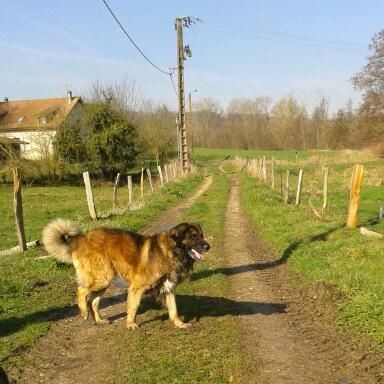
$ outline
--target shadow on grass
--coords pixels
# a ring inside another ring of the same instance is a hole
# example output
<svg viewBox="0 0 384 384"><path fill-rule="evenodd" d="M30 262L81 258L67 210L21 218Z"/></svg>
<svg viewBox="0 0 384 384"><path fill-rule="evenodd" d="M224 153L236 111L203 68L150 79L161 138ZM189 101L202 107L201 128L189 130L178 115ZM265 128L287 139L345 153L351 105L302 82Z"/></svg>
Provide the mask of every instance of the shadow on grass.
<svg viewBox="0 0 384 384"><path fill-rule="evenodd" d="M79 316L79 313L77 305L71 305L63 307L55 307L18 317L11 317L0 320L0 337L4 337L19 331L31 324L61 320L74 317ZM125 293L103 298L100 304L100 308L103 308L126 301L127 295L128 294Z"/></svg>
<svg viewBox="0 0 384 384"><path fill-rule="evenodd" d="M185 321L198 320L205 317L242 316L240 315L269 315L282 313L286 313L286 305L282 303L256 302L236 301L222 297L201 296L187 295L176 295L178 311ZM153 297L145 297L142 301L137 315L144 314L147 310L161 309L161 305L155 301ZM138 321L142 324L158 320L168 320L168 314L164 313L165 308L162 314L145 321ZM125 317L126 313L124 312L109 317L109 320L114 321Z"/></svg>
<svg viewBox="0 0 384 384"><path fill-rule="evenodd" d="M282 303L278 303L243 301L236 301L221 297L202 296L182 295L177 295L177 301L179 310L187 322L193 319L200 320L198 319L205 317L239 316L242 315L254 315L258 314L265 315L269 315L286 312L286 305Z"/></svg>
<svg viewBox="0 0 384 384"><path fill-rule="evenodd" d="M191 276L189 280L194 281L207 278L213 275L220 274L227 276L254 271L259 271L268 269L276 267L286 263L297 248L303 244L307 244L312 242L321 241L327 241L327 239L330 234L343 227L342 225L330 229L321 233L301 239L295 240L289 244L287 248L283 252L280 258L274 260L230 267L223 267L210 270L202 270L198 272L194 272Z"/></svg>
<svg viewBox="0 0 384 384"><path fill-rule="evenodd" d="M182 295L177 295L177 300L178 306L186 321L194 319L198 320L204 317L217 317L226 316L253 315L258 314L265 315L269 315L277 313L284 313L286 310L286 305L282 303L272 303L236 301L221 297ZM0 337L6 336L21 330L31 324L50 321L56 321L78 316L78 309L76 305L72 305L60 308L58 307L43 311L40 311L20 317L11 317L6 319L0 320ZM141 302L138 314L142 314L151 309L161 309L160 303L159 305L152 296L147 296ZM103 298L99 306L103 308L126 301L127 295L124 293L113 296ZM108 317L112 321L117 320L126 316L126 311ZM169 318L167 314L163 314L150 321Z"/></svg>

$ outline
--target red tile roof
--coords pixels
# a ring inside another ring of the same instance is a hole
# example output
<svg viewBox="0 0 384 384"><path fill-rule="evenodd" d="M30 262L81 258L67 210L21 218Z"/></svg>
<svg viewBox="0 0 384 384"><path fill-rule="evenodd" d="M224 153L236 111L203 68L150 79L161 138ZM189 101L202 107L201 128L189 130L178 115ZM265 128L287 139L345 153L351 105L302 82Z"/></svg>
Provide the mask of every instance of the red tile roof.
<svg viewBox="0 0 384 384"><path fill-rule="evenodd" d="M76 104L82 102L80 97L72 97L70 102L68 98L58 98L31 100L7 101L0 102L0 132L4 132L21 131L41 129L51 130L57 129L60 124L65 120Z"/></svg>

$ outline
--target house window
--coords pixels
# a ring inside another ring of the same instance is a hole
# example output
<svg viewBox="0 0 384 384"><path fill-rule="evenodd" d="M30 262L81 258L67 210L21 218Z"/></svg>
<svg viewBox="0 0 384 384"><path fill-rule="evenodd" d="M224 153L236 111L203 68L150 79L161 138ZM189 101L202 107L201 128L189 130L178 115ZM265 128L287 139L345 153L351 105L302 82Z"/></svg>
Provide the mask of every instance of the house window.
<svg viewBox="0 0 384 384"><path fill-rule="evenodd" d="M24 116L20 116L17 118L17 122L23 122L24 118Z"/></svg>

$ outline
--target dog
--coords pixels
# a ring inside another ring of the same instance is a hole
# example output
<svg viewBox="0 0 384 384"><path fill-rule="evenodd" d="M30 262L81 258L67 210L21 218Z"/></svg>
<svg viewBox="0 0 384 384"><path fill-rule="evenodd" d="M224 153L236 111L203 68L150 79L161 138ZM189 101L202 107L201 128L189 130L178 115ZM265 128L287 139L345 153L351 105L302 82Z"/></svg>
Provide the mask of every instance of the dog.
<svg viewBox="0 0 384 384"><path fill-rule="evenodd" d="M149 236L126 230L103 227L96 228L84 233L72 221L64 219L56 219L48 224L43 230L42 241L47 252L55 257L58 261L66 263L73 263L77 277L77 300L81 318L88 319L90 312L96 324L104 324L110 322L101 318L99 311L99 303L103 294L111 283L115 276L120 276L128 283L127 316L126 325L128 329L137 329L136 315L143 293L154 293L167 308L170 320L179 328L186 328L190 325L182 321L178 314L176 304L175 289L178 284L187 278L192 272L195 261L204 259L203 253L210 249L210 245L204 238L200 224L182 223L166 231Z"/></svg>

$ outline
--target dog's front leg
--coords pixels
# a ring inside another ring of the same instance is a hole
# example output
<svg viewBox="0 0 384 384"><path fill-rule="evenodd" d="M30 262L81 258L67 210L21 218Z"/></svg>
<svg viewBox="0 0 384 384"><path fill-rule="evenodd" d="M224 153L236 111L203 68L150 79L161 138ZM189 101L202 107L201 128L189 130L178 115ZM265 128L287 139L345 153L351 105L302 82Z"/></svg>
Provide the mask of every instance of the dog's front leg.
<svg viewBox="0 0 384 384"><path fill-rule="evenodd" d="M166 293L165 294L165 302L168 309L169 317L176 327L181 328L186 328L190 326L190 324L186 323L183 322L179 317L177 311L176 300L175 293L173 292L168 292Z"/></svg>
<svg viewBox="0 0 384 384"><path fill-rule="evenodd" d="M136 329L139 327L136 323L136 315L143 293L143 289L133 288L135 287L130 286L128 290L127 312L127 323L126 325L128 329Z"/></svg>

